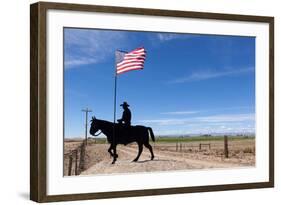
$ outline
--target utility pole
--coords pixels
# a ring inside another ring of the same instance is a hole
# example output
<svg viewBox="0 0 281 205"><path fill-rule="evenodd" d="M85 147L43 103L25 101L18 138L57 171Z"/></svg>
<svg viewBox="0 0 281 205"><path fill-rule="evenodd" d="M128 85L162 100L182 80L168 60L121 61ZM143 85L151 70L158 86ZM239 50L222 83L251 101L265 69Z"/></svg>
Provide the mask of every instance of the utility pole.
<svg viewBox="0 0 281 205"><path fill-rule="evenodd" d="M224 150L225 158L228 158L229 156L228 143L228 137L226 134L224 137Z"/></svg>
<svg viewBox="0 0 281 205"><path fill-rule="evenodd" d="M88 119L88 113L93 111L87 108L85 109L80 110L83 112L85 112L85 143L87 146L87 133Z"/></svg>

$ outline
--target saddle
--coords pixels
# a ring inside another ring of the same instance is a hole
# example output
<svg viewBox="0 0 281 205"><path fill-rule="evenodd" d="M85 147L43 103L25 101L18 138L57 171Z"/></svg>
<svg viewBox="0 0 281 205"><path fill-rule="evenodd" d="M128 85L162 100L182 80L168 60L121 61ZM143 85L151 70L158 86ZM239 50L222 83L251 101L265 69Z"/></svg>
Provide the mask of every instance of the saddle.
<svg viewBox="0 0 281 205"><path fill-rule="evenodd" d="M119 123L115 125L117 126L116 127L118 131L116 132L118 132L119 140L125 145L127 145L128 144L130 140L129 139L131 138L132 128L136 126L133 126Z"/></svg>

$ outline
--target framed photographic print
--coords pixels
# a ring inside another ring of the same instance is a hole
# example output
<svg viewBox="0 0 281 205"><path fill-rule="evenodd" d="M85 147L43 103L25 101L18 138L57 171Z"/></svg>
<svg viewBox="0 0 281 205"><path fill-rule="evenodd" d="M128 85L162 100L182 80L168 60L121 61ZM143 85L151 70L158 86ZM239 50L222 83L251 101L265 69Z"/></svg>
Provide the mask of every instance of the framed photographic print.
<svg viewBox="0 0 281 205"><path fill-rule="evenodd" d="M169 194L274 187L274 21L274 17L210 13L87 5L40 2L31 5L30 32L31 91L30 190L31 201L43 202Z"/></svg>

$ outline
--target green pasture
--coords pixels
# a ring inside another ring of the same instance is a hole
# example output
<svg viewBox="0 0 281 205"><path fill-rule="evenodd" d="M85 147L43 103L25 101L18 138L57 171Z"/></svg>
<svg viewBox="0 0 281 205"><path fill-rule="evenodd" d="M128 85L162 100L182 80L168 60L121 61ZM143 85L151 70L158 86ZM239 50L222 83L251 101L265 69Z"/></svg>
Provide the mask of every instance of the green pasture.
<svg viewBox="0 0 281 205"><path fill-rule="evenodd" d="M222 141L224 140L224 136L203 136L185 137L166 137L156 136L156 142L163 143L169 143L184 142L188 142L205 141ZM231 140L242 140L253 139L256 137L254 136L229 136L228 139Z"/></svg>

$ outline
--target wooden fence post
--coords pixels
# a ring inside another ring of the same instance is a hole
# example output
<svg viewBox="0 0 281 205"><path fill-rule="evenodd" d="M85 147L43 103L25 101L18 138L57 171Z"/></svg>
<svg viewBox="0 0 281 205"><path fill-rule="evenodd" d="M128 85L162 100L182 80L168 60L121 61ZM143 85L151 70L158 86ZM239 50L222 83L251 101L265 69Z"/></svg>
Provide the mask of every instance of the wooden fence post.
<svg viewBox="0 0 281 205"><path fill-rule="evenodd" d="M85 143L84 141L80 147L80 161L79 168L80 172L84 170L85 166Z"/></svg>
<svg viewBox="0 0 281 205"><path fill-rule="evenodd" d="M74 154L75 152L75 175L78 175L78 150L75 150Z"/></svg>
<svg viewBox="0 0 281 205"><path fill-rule="evenodd" d="M228 143L228 138L225 134L224 139L224 153L226 158L230 157L229 156Z"/></svg>
<svg viewBox="0 0 281 205"><path fill-rule="evenodd" d="M176 142L176 151L178 151L178 142Z"/></svg>
<svg viewBox="0 0 281 205"><path fill-rule="evenodd" d="M202 147L202 146L200 142L199 147L200 152Z"/></svg>
<svg viewBox="0 0 281 205"><path fill-rule="evenodd" d="M68 176L71 176L72 166L73 157L72 159L72 152L69 157L69 163L68 172Z"/></svg>

